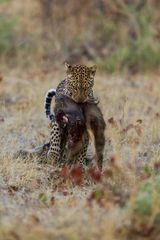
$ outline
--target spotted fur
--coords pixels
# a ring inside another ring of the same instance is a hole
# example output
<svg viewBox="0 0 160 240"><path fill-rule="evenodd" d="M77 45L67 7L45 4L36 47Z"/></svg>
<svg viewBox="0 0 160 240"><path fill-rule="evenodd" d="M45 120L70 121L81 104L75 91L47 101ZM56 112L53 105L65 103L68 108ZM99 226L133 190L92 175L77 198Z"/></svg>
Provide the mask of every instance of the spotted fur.
<svg viewBox="0 0 160 240"><path fill-rule="evenodd" d="M62 96L68 97L76 103L78 104L80 103L84 113L86 124L87 132L91 131L93 134L95 145L97 164L100 170L102 169L103 157L103 152L105 141L104 132L105 128L105 124L102 113L98 105L98 101L94 98L93 93L94 78L96 71L96 67L94 66L89 68L83 65L78 65L72 66L66 63L66 79L60 82L57 88L55 93L55 91L49 90L50 95L52 95L51 99L49 96L49 105L47 102L47 107L46 114L49 119L51 119L50 116L52 116L50 109L51 101L52 98L55 94L55 103L60 103L63 105L61 101ZM57 155L58 151L53 149L54 154L53 159ZM54 138L54 130L51 134L51 139ZM54 146L54 139L51 144ZM60 134L59 132L59 136L62 137Z"/></svg>
<svg viewBox="0 0 160 240"><path fill-rule="evenodd" d="M55 101L59 101L57 100L63 95L67 96L77 103L92 102L90 103L97 102L97 99L93 97L93 92L94 78L96 71L96 66L88 67L84 65L76 65L72 66L67 63L65 63L66 71L66 79L60 82L56 89L49 89L46 95L45 102L45 114L51 121L53 117L54 119L54 115L52 114L50 109L52 97L55 96Z"/></svg>
<svg viewBox="0 0 160 240"><path fill-rule="evenodd" d="M92 102L95 100L93 96L94 77L96 72L96 66L88 67L84 65L75 65L73 66L67 63L65 63L66 71L66 79L61 82L58 86L56 90L56 98L57 100L59 96L64 95L70 97L74 101L77 103Z"/></svg>

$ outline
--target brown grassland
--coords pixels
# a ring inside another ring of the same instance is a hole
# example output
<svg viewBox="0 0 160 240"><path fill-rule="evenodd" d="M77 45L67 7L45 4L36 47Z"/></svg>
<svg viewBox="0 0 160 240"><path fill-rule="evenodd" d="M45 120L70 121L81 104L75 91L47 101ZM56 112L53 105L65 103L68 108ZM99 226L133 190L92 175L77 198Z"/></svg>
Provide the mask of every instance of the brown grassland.
<svg viewBox="0 0 160 240"><path fill-rule="evenodd" d="M0 240L53 240L109 240L160 239L160 93L160 29L159 0L114 0L82 0L78 1L50 0L0 0ZM105 133L106 141L104 153L104 165L102 173L93 168L86 169L83 174L77 165L71 170L64 166L60 169L54 166L40 162L36 157L31 158L15 157L18 150L26 148L33 148L48 141L50 133L49 123L44 114L44 98L48 88L55 88L65 75L63 61L68 60L71 64L81 63L91 67L94 63L98 66L95 80L94 93L100 100L100 104L106 124L106 129Z"/></svg>
<svg viewBox="0 0 160 240"><path fill-rule="evenodd" d="M55 87L64 76L64 72L46 73L36 70L26 74L19 74L15 71L1 76L0 89L0 121L1 129L0 144L1 148L0 159L0 239L136 239L145 239L147 235L149 239L159 239L159 218L160 208L158 196L160 190L156 191L160 157L159 145L160 137L159 133L160 121L160 95L159 91L160 80L154 73L146 76L138 75L132 78L102 75L97 75L95 82L95 93L100 99L100 104L107 124L106 133L106 143L104 157L104 165L103 176L99 176L97 172L92 172L89 177L86 171L85 179L75 184L79 173L71 179L66 176L65 168L59 173L54 166L39 163L37 158L25 160L13 157L15 152L22 148L36 146L45 142L49 137L48 123L43 112L43 101L46 91L51 87ZM148 190L151 184L152 188Z"/></svg>

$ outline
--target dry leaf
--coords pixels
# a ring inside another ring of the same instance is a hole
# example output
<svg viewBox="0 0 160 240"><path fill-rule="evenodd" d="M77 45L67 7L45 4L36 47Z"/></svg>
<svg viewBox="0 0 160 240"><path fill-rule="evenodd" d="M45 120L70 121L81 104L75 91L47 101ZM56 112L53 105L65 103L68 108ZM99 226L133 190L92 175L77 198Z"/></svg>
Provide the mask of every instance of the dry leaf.
<svg viewBox="0 0 160 240"><path fill-rule="evenodd" d="M0 81L1 83L4 79L2 75L0 75Z"/></svg>

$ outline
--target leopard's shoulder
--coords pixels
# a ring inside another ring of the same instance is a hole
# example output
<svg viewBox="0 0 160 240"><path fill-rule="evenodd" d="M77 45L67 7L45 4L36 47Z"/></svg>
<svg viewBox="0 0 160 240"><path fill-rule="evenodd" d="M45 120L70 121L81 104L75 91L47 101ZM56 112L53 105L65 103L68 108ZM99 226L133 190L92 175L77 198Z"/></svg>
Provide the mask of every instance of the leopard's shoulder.
<svg viewBox="0 0 160 240"><path fill-rule="evenodd" d="M56 90L55 100L57 101L59 99L63 96L66 96L71 97L71 95L67 87L67 79L65 79L61 81L57 87Z"/></svg>

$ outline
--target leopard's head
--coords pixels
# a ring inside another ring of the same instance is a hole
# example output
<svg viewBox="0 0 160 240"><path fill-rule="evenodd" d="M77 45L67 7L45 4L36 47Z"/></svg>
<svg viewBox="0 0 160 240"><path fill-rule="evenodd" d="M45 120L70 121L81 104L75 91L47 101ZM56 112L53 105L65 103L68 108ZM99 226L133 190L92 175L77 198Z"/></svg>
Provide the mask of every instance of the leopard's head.
<svg viewBox="0 0 160 240"><path fill-rule="evenodd" d="M96 66L89 67L82 65L75 65L73 66L67 63L65 63L67 78L67 91L69 92L70 96L75 102L79 103L83 103L88 101L89 96L93 95L92 94L93 87L94 83L94 78L96 71Z"/></svg>

